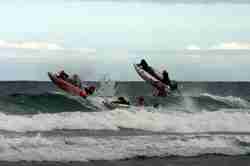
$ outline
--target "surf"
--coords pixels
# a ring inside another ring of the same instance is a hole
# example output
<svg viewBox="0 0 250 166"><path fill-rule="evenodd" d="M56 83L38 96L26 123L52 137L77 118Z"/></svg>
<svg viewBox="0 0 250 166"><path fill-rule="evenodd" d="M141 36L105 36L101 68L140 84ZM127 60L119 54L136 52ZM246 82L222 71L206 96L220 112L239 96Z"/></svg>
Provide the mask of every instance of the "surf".
<svg viewBox="0 0 250 166"><path fill-rule="evenodd" d="M154 108L133 108L133 110L116 109L112 111L90 112L66 112L51 114L19 115L11 115L0 113L0 130L17 132L40 131L50 131L59 129L62 130L66 129L73 130L83 129L92 130L120 130L120 128L136 129L141 130L157 132L178 132L182 133L203 132L250 132L250 116L249 112L243 112L239 110L230 111L224 110L213 112L209 112L205 111L193 113L166 111L161 111L151 110Z"/></svg>

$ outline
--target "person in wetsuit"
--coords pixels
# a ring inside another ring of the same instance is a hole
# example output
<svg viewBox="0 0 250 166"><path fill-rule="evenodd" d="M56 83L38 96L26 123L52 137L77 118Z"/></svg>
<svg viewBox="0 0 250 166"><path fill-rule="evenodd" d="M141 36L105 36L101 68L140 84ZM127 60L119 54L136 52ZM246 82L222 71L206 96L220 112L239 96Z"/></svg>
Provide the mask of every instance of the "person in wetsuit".
<svg viewBox="0 0 250 166"><path fill-rule="evenodd" d="M62 70L61 72L60 70L58 77L66 81L68 81L66 80L70 77L69 76L68 74L64 72L64 70Z"/></svg>
<svg viewBox="0 0 250 166"><path fill-rule="evenodd" d="M168 93L165 88L165 86L160 86L162 87L154 88L153 92L153 96L164 97L165 97L169 94Z"/></svg>
<svg viewBox="0 0 250 166"><path fill-rule="evenodd" d="M169 77L168 73L165 69L162 74L163 76L162 82L165 83L165 84L170 86L171 82L169 78Z"/></svg>
<svg viewBox="0 0 250 166"><path fill-rule="evenodd" d="M169 86L171 90L177 90L178 89L178 85L176 81L171 81L169 78L169 77L168 73L165 69L162 74L163 76L162 82Z"/></svg>
<svg viewBox="0 0 250 166"><path fill-rule="evenodd" d="M89 87L85 87L84 89L87 94L88 95L92 95L95 91L96 87L95 86L91 86Z"/></svg>
<svg viewBox="0 0 250 166"><path fill-rule="evenodd" d="M171 90L178 90L178 85L176 81L171 81L171 82L170 86Z"/></svg>
<svg viewBox="0 0 250 166"><path fill-rule="evenodd" d="M81 91L80 94L80 96L84 98L85 100L87 97L87 96L92 95L95 91L96 87L95 86L91 86L89 87L85 87L84 89L86 93L85 95L85 93ZM86 95L86 94L87 94L88 95Z"/></svg>
<svg viewBox="0 0 250 166"><path fill-rule="evenodd" d="M64 70L63 70L59 72L58 77L59 78L63 79L63 80L68 82L74 85L75 86L80 87L78 88L82 88L82 86L81 81L78 75L77 74L73 74L71 78Z"/></svg>
<svg viewBox="0 0 250 166"><path fill-rule="evenodd" d="M80 79L78 75L76 74L75 74L71 77L73 78L69 78L68 81L74 85L80 88L82 88L81 80Z"/></svg>
<svg viewBox="0 0 250 166"><path fill-rule="evenodd" d="M143 96L140 96L136 98L137 100L137 105L140 106L144 106L145 104L145 100Z"/></svg>
<svg viewBox="0 0 250 166"><path fill-rule="evenodd" d="M116 104L121 104L130 105L130 102L128 101L123 97L117 97L119 98L115 101L110 102Z"/></svg>
<svg viewBox="0 0 250 166"><path fill-rule="evenodd" d="M148 65L146 61L144 60L146 59L142 59L140 63L137 65L143 68L141 69L144 69L146 72L148 68Z"/></svg>

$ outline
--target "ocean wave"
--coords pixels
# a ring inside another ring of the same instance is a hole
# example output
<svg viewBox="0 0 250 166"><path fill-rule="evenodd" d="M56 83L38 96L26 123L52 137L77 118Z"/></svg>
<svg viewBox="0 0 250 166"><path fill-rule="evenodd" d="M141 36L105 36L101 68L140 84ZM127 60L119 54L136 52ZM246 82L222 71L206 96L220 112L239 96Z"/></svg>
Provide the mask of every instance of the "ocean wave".
<svg viewBox="0 0 250 166"><path fill-rule="evenodd" d="M199 96L203 97L207 97L214 100L224 103L231 106L231 107L236 108L250 108L250 103L246 100L243 99L239 97L231 96L225 96L225 97L214 95L208 93L204 93Z"/></svg>
<svg viewBox="0 0 250 166"><path fill-rule="evenodd" d="M148 111L146 106L145 108L135 108L128 110L117 109L112 111L92 112L69 112L50 114L20 115L11 115L0 113L0 130L21 132L34 131L48 131L60 129L76 129L99 130L118 130L121 128L137 129L158 132L182 132L186 133L190 132L250 132L250 114L247 112L243 112L240 110L235 110L231 112L226 110L218 111L215 112L205 111L193 113L164 111L158 112L158 110L153 111L152 108Z"/></svg>
<svg viewBox="0 0 250 166"><path fill-rule="evenodd" d="M13 94L9 96L4 96L0 97L0 111L11 114L28 114L49 113L72 112L77 111L86 112L101 111L106 109L102 102L108 97L98 96L90 96L87 100L81 98L77 96L73 96L66 93L60 92L51 92L53 93L33 94ZM160 109L158 110L177 112L175 111L194 112L201 112L202 110L213 111L218 111L222 109L242 109L242 111L249 111L250 107L250 103L246 100L239 97L229 96L223 97L210 94L204 93L199 96L170 96L166 98L159 98L147 96L145 98L145 106L152 106L156 104L165 109ZM127 97L133 105L136 105L136 97ZM118 97L114 96L110 96L109 98L114 100Z"/></svg>
<svg viewBox="0 0 250 166"><path fill-rule="evenodd" d="M31 161L77 161L100 160L114 160L132 158L139 156L151 157L155 156L159 157L176 156L197 156L207 154L240 155L247 154L250 152L250 146L243 146L236 143L235 139L250 139L249 136L230 136L218 135L214 136L208 135L202 135L198 136L194 135L186 136L185 135L179 136L162 135L142 136L117 136L98 138L100 137L44 137L40 135L33 137L29 137L25 136L16 138L0 137L0 147L1 151L0 156L0 161L18 161L22 160Z"/></svg>
<svg viewBox="0 0 250 166"><path fill-rule="evenodd" d="M58 92L52 92L54 93L32 94L12 94L9 96L4 96L0 97L0 111L2 112L14 114L28 114L47 113L51 113L77 111L96 111L97 108L92 105L86 100L79 97L70 95L66 93Z"/></svg>

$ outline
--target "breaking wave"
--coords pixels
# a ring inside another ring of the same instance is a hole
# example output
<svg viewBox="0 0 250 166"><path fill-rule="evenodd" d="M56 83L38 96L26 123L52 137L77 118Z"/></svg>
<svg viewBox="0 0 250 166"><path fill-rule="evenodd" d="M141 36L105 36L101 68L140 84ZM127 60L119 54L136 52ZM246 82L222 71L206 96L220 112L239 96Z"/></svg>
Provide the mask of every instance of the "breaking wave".
<svg viewBox="0 0 250 166"><path fill-rule="evenodd" d="M96 96L90 97L86 100L76 96L72 96L65 93L59 92L54 93L32 94L13 94L8 96L4 96L0 97L0 111L9 114L28 114L49 113L72 112L80 111L81 112L89 112L105 110L106 109L102 103L103 99L108 97L100 96ZM152 96L146 96L145 99L146 106L151 107L156 104L162 107L164 111L178 111L182 110L188 112L199 112L204 110L209 111L219 111L222 109L240 109L243 111L249 111L250 107L250 103L246 100L239 97L229 96L223 97L205 93L198 96L170 96L166 98L157 98ZM136 97L132 97L128 96L127 98L131 101L132 105L137 105ZM107 98L116 98L116 96L110 96Z"/></svg>
<svg viewBox="0 0 250 166"><path fill-rule="evenodd" d="M60 129L76 129L99 130L119 130L120 128L124 128L144 130L156 132L179 132L183 133L196 132L250 132L250 113L235 109L234 111L230 111L224 110L212 112L208 111L197 112L195 113L161 111L151 108L135 108L128 110L117 109L112 111L92 112L67 112L50 114L20 115L12 115L0 113L0 130L20 132L35 131L48 131Z"/></svg>
<svg viewBox="0 0 250 166"><path fill-rule="evenodd" d="M225 97L213 95L211 94L205 93L201 95L201 97L205 97L221 102L226 104L230 106L236 108L234 107L243 108L250 108L250 103L246 100L239 98L241 97L227 96Z"/></svg>
<svg viewBox="0 0 250 166"><path fill-rule="evenodd" d="M250 139L249 135L236 136L232 135L191 135L187 136L169 135L136 136L115 136L102 138L86 137L63 137L59 136L55 137L46 137L39 135L32 137L25 136L17 138L0 137L0 148L1 150L0 161L18 161L22 160L31 161L77 161L100 160L113 160L131 158L139 156L151 157L155 156L159 157L172 156L197 156L207 154L239 155L248 154L250 151L249 143Z"/></svg>

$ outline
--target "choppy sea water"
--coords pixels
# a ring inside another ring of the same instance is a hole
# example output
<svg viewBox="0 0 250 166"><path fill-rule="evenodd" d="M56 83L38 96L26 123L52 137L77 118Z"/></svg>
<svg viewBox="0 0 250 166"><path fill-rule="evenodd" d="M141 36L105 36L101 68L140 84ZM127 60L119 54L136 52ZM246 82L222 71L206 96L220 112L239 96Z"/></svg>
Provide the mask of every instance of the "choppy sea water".
<svg viewBox="0 0 250 166"><path fill-rule="evenodd" d="M73 161L98 161L102 160L111 161L122 161L128 159L135 160L145 158L149 160L156 158L170 159L174 156L181 160L185 158L193 158L211 155L215 156L228 155L232 157L248 155L250 151L250 84L246 82L179 82L181 94L175 94L165 98L158 98L151 95L152 89L146 84L142 82L122 82L107 84L90 82L86 84L97 84L99 92L86 100L61 92L49 82L0 82L0 160L9 162L32 161L68 162ZM133 106L127 109L119 109L109 110L101 103L105 99L110 99L118 96L124 96L132 102ZM136 100L137 96L145 96L145 107L136 107ZM160 104L156 109L152 106L156 104Z"/></svg>

